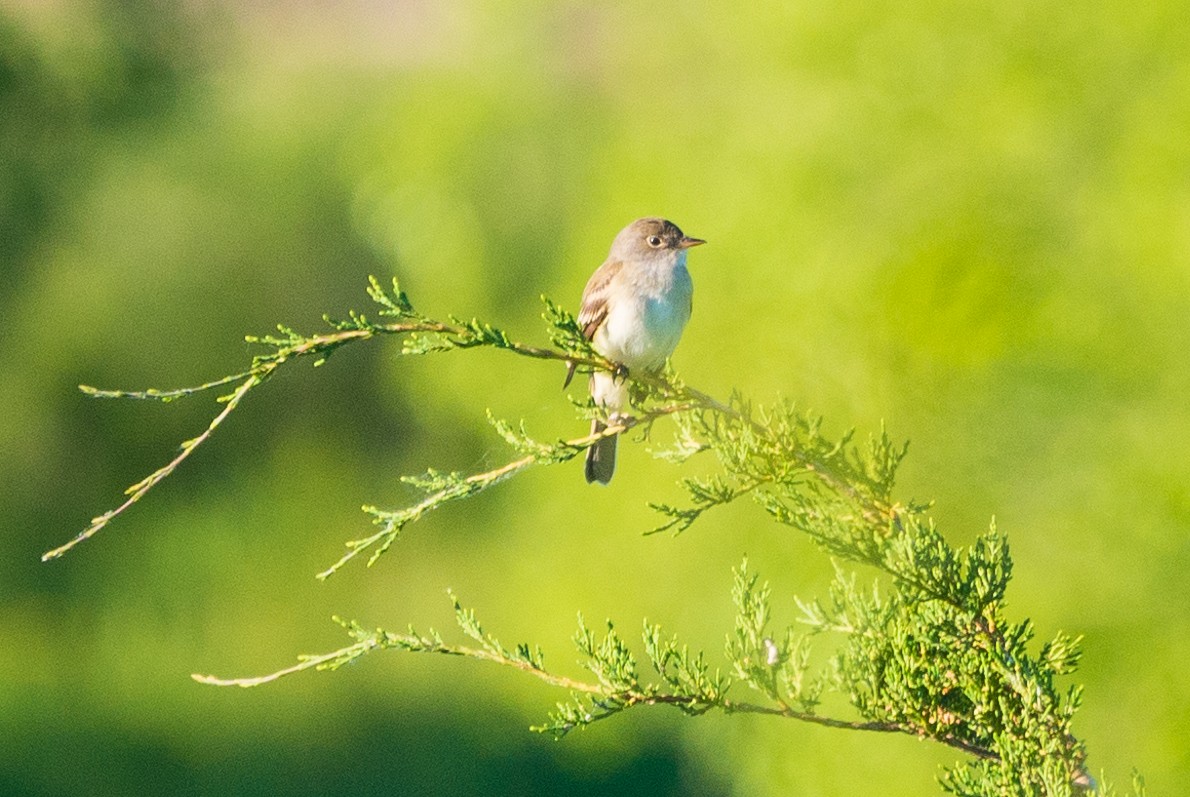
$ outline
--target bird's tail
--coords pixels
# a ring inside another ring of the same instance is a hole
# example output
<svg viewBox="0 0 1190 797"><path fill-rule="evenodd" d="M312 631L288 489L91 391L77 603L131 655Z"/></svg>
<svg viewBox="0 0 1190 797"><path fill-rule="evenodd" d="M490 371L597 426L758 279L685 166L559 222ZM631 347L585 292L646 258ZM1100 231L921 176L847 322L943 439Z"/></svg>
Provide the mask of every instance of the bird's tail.
<svg viewBox="0 0 1190 797"><path fill-rule="evenodd" d="M618 436L603 437L588 448L585 465L585 475L587 483L599 482L604 485L608 484L614 474ZM598 434L606 428L605 424L595 419L592 423L592 434Z"/></svg>

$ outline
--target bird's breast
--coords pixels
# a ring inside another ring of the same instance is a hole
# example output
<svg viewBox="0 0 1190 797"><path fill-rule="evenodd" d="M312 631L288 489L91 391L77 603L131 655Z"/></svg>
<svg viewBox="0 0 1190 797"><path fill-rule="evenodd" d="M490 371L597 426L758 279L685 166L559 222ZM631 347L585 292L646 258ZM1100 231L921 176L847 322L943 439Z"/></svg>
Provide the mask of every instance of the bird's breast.
<svg viewBox="0 0 1190 797"><path fill-rule="evenodd" d="M675 349L690 315L692 291L691 279L684 266L679 266L661 279L641 280L629 291L623 292L609 308L607 318L593 341L595 348L614 361L624 364L630 369L641 368L650 370L660 367Z"/></svg>

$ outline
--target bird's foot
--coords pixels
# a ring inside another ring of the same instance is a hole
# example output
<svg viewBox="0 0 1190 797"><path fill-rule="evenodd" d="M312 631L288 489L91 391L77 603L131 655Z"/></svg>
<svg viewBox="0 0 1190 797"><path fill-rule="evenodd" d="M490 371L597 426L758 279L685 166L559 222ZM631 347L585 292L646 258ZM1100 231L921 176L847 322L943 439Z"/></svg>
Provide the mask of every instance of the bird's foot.
<svg viewBox="0 0 1190 797"><path fill-rule="evenodd" d="M614 412L608 415L608 426L623 426L625 429L630 428L636 424L636 418L628 413L620 412Z"/></svg>

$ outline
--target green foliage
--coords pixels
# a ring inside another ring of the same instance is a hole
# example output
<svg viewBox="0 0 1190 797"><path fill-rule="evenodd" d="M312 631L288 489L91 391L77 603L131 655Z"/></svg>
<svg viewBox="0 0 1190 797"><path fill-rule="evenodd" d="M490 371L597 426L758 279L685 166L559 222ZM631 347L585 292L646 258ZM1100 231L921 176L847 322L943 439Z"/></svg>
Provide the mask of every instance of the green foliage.
<svg viewBox="0 0 1190 797"><path fill-rule="evenodd" d="M767 584L758 586L759 575L749 573L746 563L736 571L732 594L737 611L734 634L727 636L726 657L732 663L736 676L778 706L791 711L790 704L797 704L805 714L814 714L825 684L825 677L807 678L811 639L805 634L797 634L792 626L785 629L780 642L768 635L771 590Z"/></svg>
<svg viewBox="0 0 1190 797"><path fill-rule="evenodd" d="M1070 729L1081 695L1078 686L1061 690L1057 677L1073 672L1079 659L1078 639L1061 633L1034 653L1032 623L1007 619L1002 606L1013 568L1007 542L994 526L965 550L949 546L924 505L897 503L893 497L896 472L907 451L883 431L859 446L850 431L833 440L823 433L822 418L799 412L788 402L756 407L736 394L724 405L666 373L632 375L637 416L603 432L554 444L536 441L523 426L487 416L517 457L491 470L469 475L433 470L403 480L426 494L422 500L392 511L365 506L380 531L348 544L348 553L319 576L324 579L364 550L373 565L409 524L444 504L474 496L530 466L565 463L603 436L670 416L675 422L677 443L665 458L683 460L697 452L714 451L720 469L709 476L682 478L690 506L654 505L668 519L659 529L686 530L711 509L749 495L779 524L803 532L836 561L836 576L825 600L799 601L802 629L771 627L771 589L744 565L736 570L732 593L737 615L724 649L729 676L711 668L705 651L693 651L646 620L642 636L643 652L658 680L643 679L637 655L610 620L599 634L580 618L574 641L592 681L575 679L546 669L541 648L523 643L507 649L452 595L457 626L472 645L450 644L438 632L401 634L344 623L354 644L261 678L225 680L196 675L202 682L251 686L305 669L334 669L375 649L472 657L521 670L570 693L537 729L559 737L641 705L672 705L693 716L712 710L766 714L843 729L907 734L949 746L969 756L943 775L942 788L957 795L1072 795L1092 789L1084 745ZM388 322L376 324L354 311L329 334L304 336L282 325L280 335L249 339L272 350L254 358L248 371L185 390L127 392L85 390L95 396L170 399L244 379L203 435L184 444L180 457L131 489L133 498L48 558L90 535L154 486L211 433L244 396L289 360L311 355L317 365L342 345L387 333L403 336L403 354L423 354L486 347L534 358L564 361L586 369L615 368L577 343L574 319L547 300L545 314L556 349L519 344L498 328L477 320L440 322L418 314L395 280L389 293L372 278L369 293ZM826 635L841 638L825 672L810 669L811 644ZM827 689L848 699L856 717L842 718L817 714ZM858 587L858 574L838 562L869 567L877 574L871 589ZM737 682L760 697L753 702L728 696Z"/></svg>

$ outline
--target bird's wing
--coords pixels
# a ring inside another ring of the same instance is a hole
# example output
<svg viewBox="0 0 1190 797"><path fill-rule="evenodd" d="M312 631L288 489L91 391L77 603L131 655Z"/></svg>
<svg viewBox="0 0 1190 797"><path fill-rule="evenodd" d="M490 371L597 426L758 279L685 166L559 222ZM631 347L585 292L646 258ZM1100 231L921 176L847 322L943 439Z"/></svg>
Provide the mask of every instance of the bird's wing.
<svg viewBox="0 0 1190 797"><path fill-rule="evenodd" d="M608 260L591 276L584 290L577 320L585 338L590 340L607 317L607 300L611 284L624 265L622 260Z"/></svg>

